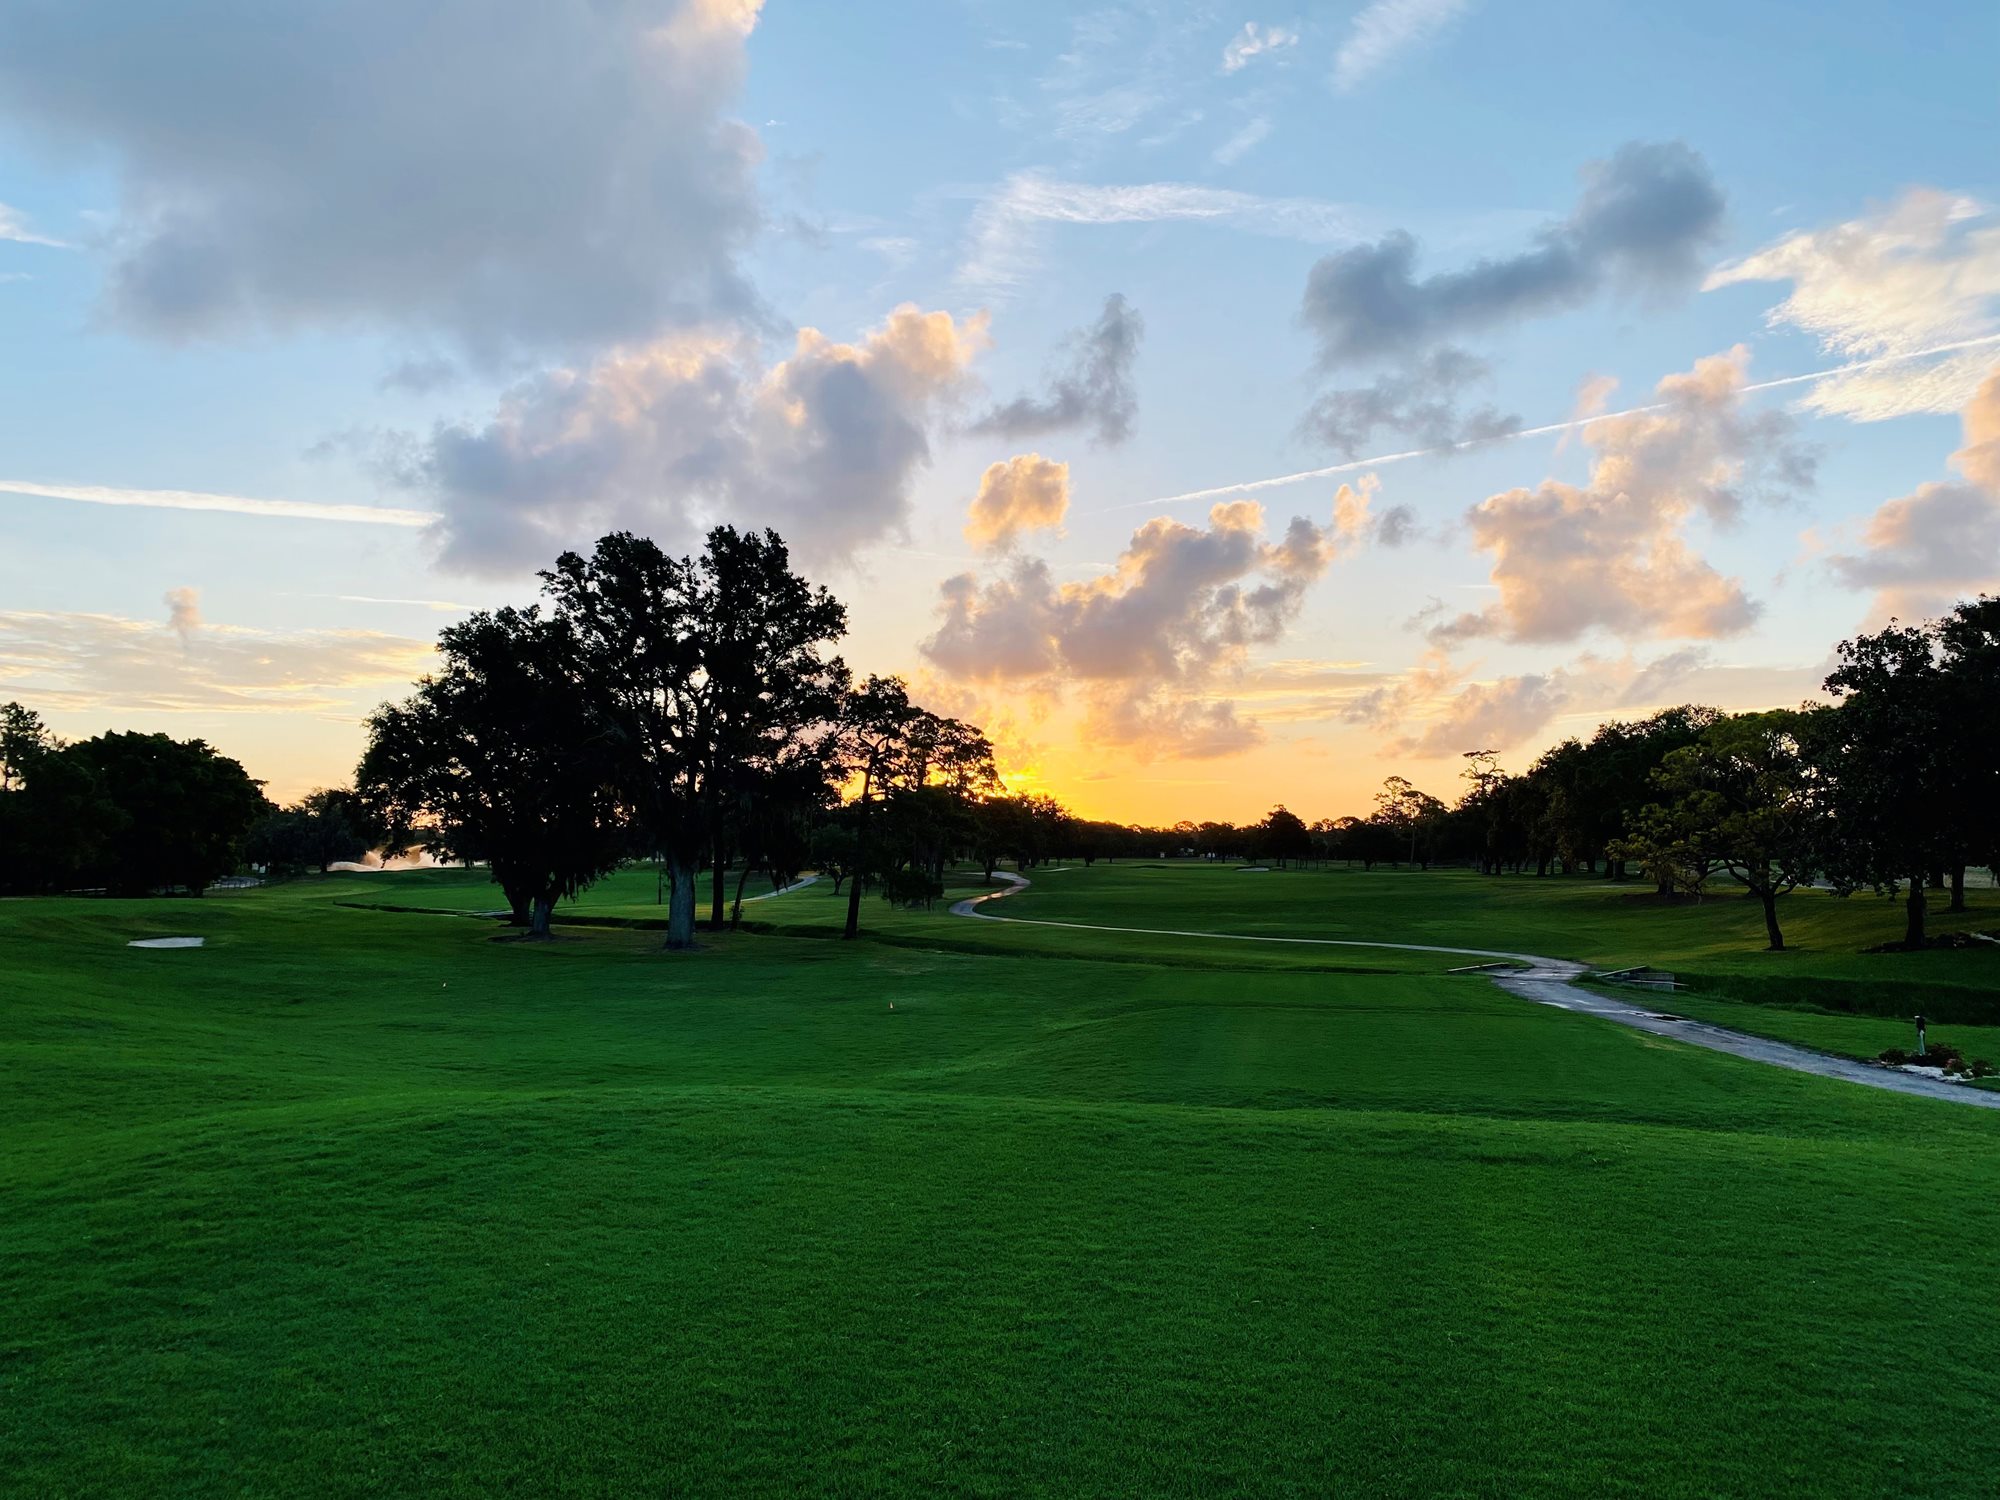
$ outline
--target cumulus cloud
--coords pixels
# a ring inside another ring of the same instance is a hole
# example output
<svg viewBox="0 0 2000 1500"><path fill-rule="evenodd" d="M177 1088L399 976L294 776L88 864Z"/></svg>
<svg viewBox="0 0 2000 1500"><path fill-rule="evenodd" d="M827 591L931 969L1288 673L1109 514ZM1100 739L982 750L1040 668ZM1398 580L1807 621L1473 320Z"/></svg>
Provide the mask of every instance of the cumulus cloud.
<svg viewBox="0 0 2000 1500"><path fill-rule="evenodd" d="M1462 412L1458 399L1461 390L1488 377L1487 363L1462 350L1447 346L1416 357L1404 367L1386 372L1369 385L1328 391L1317 398L1299 423L1300 434L1351 459L1361 452L1378 429L1396 430L1427 449L1460 446L1510 436L1519 431L1522 419L1487 404Z"/></svg>
<svg viewBox="0 0 2000 1500"><path fill-rule="evenodd" d="M1346 558L1370 543L1392 548L1403 546L1415 536L1417 521L1416 511L1408 504L1396 504L1378 512L1372 506L1381 486L1378 476L1371 471L1352 483L1343 483L1334 495L1333 524L1327 539L1332 556Z"/></svg>
<svg viewBox="0 0 2000 1500"><path fill-rule="evenodd" d="M1628 663L1623 684L1615 687L1615 702L1620 707L1653 707L1667 702L1684 689L1684 685L1691 676L1713 665L1713 653L1705 647L1685 647L1664 654L1642 665Z"/></svg>
<svg viewBox="0 0 2000 1500"><path fill-rule="evenodd" d="M1727 525L1755 496L1784 494L1811 483L1813 459L1795 442L1793 421L1783 412L1747 413L1742 400L1748 356L1740 347L1661 380L1653 407L1595 419L1583 429L1583 442L1595 451L1589 482L1581 487L1557 481L1496 494L1471 509L1467 518L1473 543L1494 557L1491 579L1500 594L1494 605L1435 626L1431 637L1442 644L1490 635L1517 642L1571 641L1595 627L1626 637L1714 638L1736 634L1750 626L1759 611L1738 580L1724 577L1689 547L1684 531L1696 517Z"/></svg>
<svg viewBox="0 0 2000 1500"><path fill-rule="evenodd" d="M1019 537L1031 531L1059 529L1067 511L1069 499L1068 465L1030 453L990 465L982 476L977 494L970 507L963 534L974 546L998 551L1010 548Z"/></svg>
<svg viewBox="0 0 2000 1500"><path fill-rule="evenodd" d="M1344 92L1353 89L1406 53L1439 37L1470 8L1471 0L1376 0L1359 13L1335 60L1335 86Z"/></svg>
<svg viewBox="0 0 2000 1500"><path fill-rule="evenodd" d="M561 550L618 527L646 531L670 546L686 545L711 523L731 520L775 527L809 560L834 560L902 525L913 475L928 460L931 429L961 397L968 364L986 342L983 317L965 321L905 305L857 343L835 343L814 328L801 330L790 358L764 369L738 340L706 336L674 337L614 352L585 369L544 372L512 389L483 427L448 424L390 447L383 462L393 478L430 496L440 517L433 530L445 565L466 572L501 573L546 562Z"/></svg>
<svg viewBox="0 0 2000 1500"><path fill-rule="evenodd" d="M1265 26L1250 20L1223 49L1222 70L1226 73L1238 72L1258 56L1276 52L1295 46L1299 40L1299 33L1294 29L1278 25Z"/></svg>
<svg viewBox="0 0 2000 1500"><path fill-rule="evenodd" d="M355 690L407 683L434 663L433 643L370 631L279 632L208 622L195 632L163 631L158 622L98 614L0 611L0 696L17 697L57 711L207 713L318 712L358 716Z"/></svg>
<svg viewBox="0 0 2000 1500"><path fill-rule="evenodd" d="M200 590L192 587L180 587L169 590L162 601L168 606L168 626L181 640L183 647L187 646L203 623L200 607Z"/></svg>
<svg viewBox="0 0 2000 1500"><path fill-rule="evenodd" d="M1136 414L1136 397L1132 383L1132 369L1144 330L1143 319L1120 293L1109 295L1094 325L1074 331L1064 342L1064 361L1050 376L1046 391L1039 395L1022 395L987 412L973 424L972 432L1015 440L1061 430L1089 429L1102 444L1120 444L1130 435Z"/></svg>
<svg viewBox="0 0 2000 1500"><path fill-rule="evenodd" d="M1522 674L1468 685L1451 698L1442 711L1417 730L1394 741L1394 751L1424 759L1457 756L1476 749L1504 749L1517 744L1544 728L1570 702L1570 689L1564 673L1559 669L1551 672Z"/></svg>
<svg viewBox="0 0 2000 1500"><path fill-rule="evenodd" d="M142 7L98 0L52 5L6 0L0 108L32 142L104 154L122 182L116 219L103 237L109 311L124 324L176 339L263 329L370 326L444 337L483 358L600 347L753 307L736 259L759 222L753 181L761 150L753 131L729 118L761 0L631 0L595 5L449 0L306 0L248 9L225 0Z"/></svg>
<svg viewBox="0 0 2000 1500"><path fill-rule="evenodd" d="M1320 258L1309 272L1299 318L1314 337L1322 371L1373 365L1384 367L1368 384L1329 391L1318 398L1301 423L1301 433L1353 456L1379 427L1411 434L1426 448L1443 448L1507 436L1519 429L1519 420L1488 405L1462 412L1463 393L1489 376L1487 363L1456 344L1464 335L1579 306L1603 291L1658 297L1687 289L1700 277L1702 253L1720 230L1723 200L1702 159L1684 144L1631 142L1583 169L1581 194L1568 216L1542 226L1529 248L1460 270L1417 275L1417 241L1403 230Z"/></svg>
<svg viewBox="0 0 2000 1500"><path fill-rule="evenodd" d="M1582 170L1583 189L1571 214L1540 229L1532 248L1457 271L1415 276L1418 244L1406 231L1322 258L1309 273L1301 317L1318 340L1321 363L1330 368L1419 346L1428 349L1465 333L1529 316L1574 307L1603 289L1661 295L1689 287L1701 273L1701 254L1720 229L1724 201L1703 160L1685 144L1631 142Z"/></svg>
<svg viewBox="0 0 2000 1500"><path fill-rule="evenodd" d="M1745 283L1790 282L1790 294L1766 314L1772 328L1794 328L1815 337L1823 351L1853 360L1903 356L2000 332L2000 216L1971 199L1920 187L1874 213L1830 227L1791 234L1743 259L1717 268L1706 281L1710 290ZM1802 404L1814 410L1866 422L1913 413L1956 411L1970 400L1991 362L1991 351L1959 350L1917 364L1853 371L1814 383Z"/></svg>
<svg viewBox="0 0 2000 1500"><path fill-rule="evenodd" d="M1704 647L1679 648L1642 663L1629 654L1611 661L1586 653L1567 663L1529 672L1480 680L1453 664L1445 652L1433 647L1412 668L1344 700L1335 716L1383 731L1392 752L1419 758L1457 757L1473 749L1506 749L1535 739L1560 715L1582 716L1612 708L1653 708L1674 700L1690 678L1711 668L1712 656ZM1731 701L1772 702L1770 688L1759 686ZM1809 673L1776 674L1814 684L1818 680ZM1788 685L1775 696L1797 696ZM1760 671L1759 684L1775 675Z"/></svg>
<svg viewBox="0 0 2000 1500"><path fill-rule="evenodd" d="M1277 642L1295 618L1308 589L1330 564L1336 545L1326 528L1296 516L1275 540L1266 540L1262 507L1241 501L1212 508L1205 528L1159 517L1138 528L1110 573L1061 584L1043 560L1017 556L1001 575L983 581L968 572L942 584L938 628L920 647L929 662L955 678L988 683L1009 682L1053 696L1072 683L1086 696L1086 732L1106 743L1132 746L1143 754L1217 755L1252 743L1259 731L1213 690L1244 664L1252 648Z"/></svg>
<svg viewBox="0 0 2000 1500"><path fill-rule="evenodd" d="M2000 586L2000 367L1995 368L1963 410L1963 445L1951 458L1963 481L1925 483L1909 495L1884 502L1869 519L1862 533L1865 550L1831 555L1827 562L1835 577L1850 587L1876 590L1874 614L1912 618L1940 613L1965 594Z"/></svg>

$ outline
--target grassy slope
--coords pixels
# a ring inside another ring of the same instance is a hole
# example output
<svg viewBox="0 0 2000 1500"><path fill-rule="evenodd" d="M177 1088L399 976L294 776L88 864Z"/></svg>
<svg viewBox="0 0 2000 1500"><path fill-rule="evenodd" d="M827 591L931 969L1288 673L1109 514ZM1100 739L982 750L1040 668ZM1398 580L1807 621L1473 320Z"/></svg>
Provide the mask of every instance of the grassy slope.
<svg viewBox="0 0 2000 1500"><path fill-rule="evenodd" d="M595 929L543 948L492 942L481 924L333 906L400 891L363 879L186 903L0 902L0 1444L22 1493L426 1493L619 1486L987 1493L1123 1491L1670 1494L1976 1488L1999 1460L2000 1340L1986 1294L2000 1271L2000 1121L1743 1064L1516 1002L1419 956L1383 955L1382 972L1327 972L1324 951L1159 945L882 911L895 946L736 935L689 959L656 955L653 934ZM823 932L840 904L816 887L758 908L773 923ZM1191 872L1180 916L1229 900L1225 872ZM133 952L127 936L203 932L203 951ZM1053 874L1016 905L1066 901ZM398 877L430 900L452 880Z"/></svg>

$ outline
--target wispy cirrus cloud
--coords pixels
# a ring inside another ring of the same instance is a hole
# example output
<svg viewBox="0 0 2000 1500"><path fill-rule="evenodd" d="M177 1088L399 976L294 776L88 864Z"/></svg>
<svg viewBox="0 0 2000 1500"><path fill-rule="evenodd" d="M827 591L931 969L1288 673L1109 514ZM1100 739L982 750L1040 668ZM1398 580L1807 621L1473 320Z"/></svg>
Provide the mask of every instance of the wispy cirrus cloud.
<svg viewBox="0 0 2000 1500"><path fill-rule="evenodd" d="M163 620L139 620L107 614L0 611L0 694L66 712L189 713L359 712L356 702L387 686L407 683L434 663L433 643L372 631L274 631L203 620L194 589L175 589L166 596L167 614Z"/></svg>
<svg viewBox="0 0 2000 1500"><path fill-rule="evenodd" d="M41 233L32 228L28 219L21 211L4 203L0 203L0 241L60 249L75 248L67 242Z"/></svg>
<svg viewBox="0 0 2000 1500"><path fill-rule="evenodd" d="M1876 212L1822 229L1793 233L1708 275L1707 290L1751 283L1789 282L1790 294L1766 314L1770 327L1796 329L1815 338L1828 354L1860 358L1852 369L1815 384L1801 402L1810 409L1859 421L1877 421L1908 414L1956 412L1970 400L1986 374L1991 357L1975 348L2000 332L2000 214L1971 198L1918 187ZM1876 361L1888 356L1900 364L1891 375Z"/></svg>
<svg viewBox="0 0 2000 1500"><path fill-rule="evenodd" d="M1246 23L1224 48L1222 56L1222 72L1237 73L1259 56L1275 53L1296 45L1301 38L1297 29L1279 25L1264 25L1251 21Z"/></svg>
<svg viewBox="0 0 2000 1500"><path fill-rule="evenodd" d="M1358 15L1336 58L1334 77L1336 87L1344 92L1357 87L1407 53L1442 36L1471 6L1472 0L1376 0Z"/></svg>
<svg viewBox="0 0 2000 1500"><path fill-rule="evenodd" d="M1046 236L1052 227L1174 223L1208 224L1256 234L1316 244L1357 243L1373 231L1368 213L1353 205L1308 198L1274 198L1192 183L1171 181L1129 184L1092 184L1058 179L1034 170L1011 175L981 200L972 217L969 248L957 276L962 284L991 293L1005 293L1023 284L1041 263Z"/></svg>
<svg viewBox="0 0 2000 1500"><path fill-rule="evenodd" d="M428 527L440 518L435 512L354 504L306 502L184 490L53 484L0 478L0 494L117 507L129 507L238 514L265 518L411 528Z"/></svg>

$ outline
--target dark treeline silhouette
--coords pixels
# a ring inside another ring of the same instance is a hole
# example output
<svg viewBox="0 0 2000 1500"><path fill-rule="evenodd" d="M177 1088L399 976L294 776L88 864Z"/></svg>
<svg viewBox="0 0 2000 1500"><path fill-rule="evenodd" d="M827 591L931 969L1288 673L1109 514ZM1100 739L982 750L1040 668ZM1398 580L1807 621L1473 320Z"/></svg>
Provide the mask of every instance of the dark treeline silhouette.
<svg viewBox="0 0 2000 1500"><path fill-rule="evenodd" d="M908 906L936 902L951 866L1173 858L1424 869L1451 864L1498 876L1644 878L1666 899L1733 887L1762 905L1771 947L1783 947L1778 899L1804 882L1902 897L1908 947L1922 947L1934 898L1963 909L1966 869L2000 862L2000 599L1979 598L1928 624L1897 624L1841 644L1825 704L1734 715L1686 704L1559 743L1518 774L1502 770L1493 751L1471 747L1451 802L1392 775L1367 813L1308 822L1282 805L1247 827L1212 821L1145 827L1077 818L1047 794L1008 794L978 727L922 709L897 677L855 677L833 649L846 632L845 607L794 572L780 537L723 526L690 558L623 532L555 562L536 605L477 613L440 634L440 669L373 715L353 790L317 791L290 808L272 807L240 766L200 742L122 733L64 745L21 705L0 708L0 891L200 889L246 860L274 874L321 870L371 849L487 864L518 924L545 937L554 907L629 859L657 859L668 889L668 947L693 944L704 877L711 928L738 921L747 877L760 871L779 887L814 869L847 898L845 933L858 933L865 891Z"/></svg>
<svg viewBox="0 0 2000 1500"><path fill-rule="evenodd" d="M238 867L249 831L270 807L240 763L219 754L202 740L176 741L165 735L113 732L68 744L50 733L37 714L17 703L0 704L0 892L19 894L68 889L104 889L115 895L142 895L158 889L184 889L195 894Z"/></svg>

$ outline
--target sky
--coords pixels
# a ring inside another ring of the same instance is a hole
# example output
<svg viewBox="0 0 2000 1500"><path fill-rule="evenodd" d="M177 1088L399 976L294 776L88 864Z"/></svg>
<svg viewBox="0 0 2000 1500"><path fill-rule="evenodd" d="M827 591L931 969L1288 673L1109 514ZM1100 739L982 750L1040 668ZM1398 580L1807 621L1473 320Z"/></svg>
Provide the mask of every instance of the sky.
<svg viewBox="0 0 2000 1500"><path fill-rule="evenodd" d="M1949 0L1898 13L1840 0L1594 7L1494 0L1297 4L788 3L784 0L186 0L0 1L0 686L70 737L126 727L208 738L285 799L350 776L368 711L426 671L436 631L471 610L532 599L536 569L616 528L691 551L710 524L772 526L851 610L845 658L988 730L1011 788L1052 792L1084 815L1135 821L1354 813L1392 772L1449 797L1475 748L1517 770L1561 738L1684 700L1755 709L1815 696L1838 639L2000 585L2000 7Z"/></svg>

